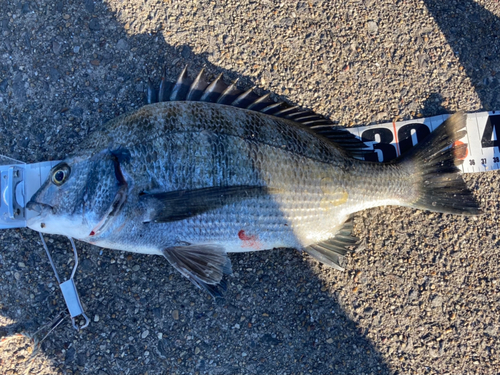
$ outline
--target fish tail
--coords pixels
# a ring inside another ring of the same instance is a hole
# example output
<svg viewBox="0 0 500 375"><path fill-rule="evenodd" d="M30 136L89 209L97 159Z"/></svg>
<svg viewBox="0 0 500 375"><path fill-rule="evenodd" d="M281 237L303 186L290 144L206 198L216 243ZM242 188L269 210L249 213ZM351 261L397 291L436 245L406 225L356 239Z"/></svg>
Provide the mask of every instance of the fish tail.
<svg viewBox="0 0 500 375"><path fill-rule="evenodd" d="M466 122L464 113L456 113L451 116L424 140L418 144L407 153L401 156L397 161L409 169L415 180L416 200L414 195L409 205L415 208L444 213L475 215L480 214L481 210L477 201L467 187L461 175L458 167L463 161L456 157L466 153L467 145L455 143L466 134L465 128Z"/></svg>

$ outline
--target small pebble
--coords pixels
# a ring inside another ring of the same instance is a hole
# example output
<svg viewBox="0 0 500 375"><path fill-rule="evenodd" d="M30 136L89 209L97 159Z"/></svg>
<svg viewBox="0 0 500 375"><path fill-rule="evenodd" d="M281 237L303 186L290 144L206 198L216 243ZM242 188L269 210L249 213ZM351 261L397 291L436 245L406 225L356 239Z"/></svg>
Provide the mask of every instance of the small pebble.
<svg viewBox="0 0 500 375"><path fill-rule="evenodd" d="M149 335L149 330L145 330L142 334L141 337L142 338L144 339L145 338Z"/></svg>
<svg viewBox="0 0 500 375"><path fill-rule="evenodd" d="M52 42L52 49L54 53L55 54L59 54L59 53L61 49L61 44L56 41Z"/></svg>
<svg viewBox="0 0 500 375"><path fill-rule="evenodd" d="M178 310L174 310L172 313L172 316L174 320L179 320L179 312Z"/></svg>
<svg viewBox="0 0 500 375"><path fill-rule="evenodd" d="M93 31L98 31L102 28L101 27L98 20L96 18L92 18L94 19L91 19L88 25L89 29Z"/></svg>
<svg viewBox="0 0 500 375"><path fill-rule="evenodd" d="M99 320L99 315L95 315L94 318L94 322L98 322Z"/></svg>
<svg viewBox="0 0 500 375"><path fill-rule="evenodd" d="M121 39L117 42L116 47L117 49L122 50L124 51L129 49L129 46L126 40L125 39Z"/></svg>
<svg viewBox="0 0 500 375"><path fill-rule="evenodd" d="M359 280L359 276L361 275L362 271L357 271L355 275L353 280L354 282L358 282Z"/></svg>
<svg viewBox="0 0 500 375"><path fill-rule="evenodd" d="M378 26L376 22L374 21L368 21L367 26L368 32L372 34L374 34L378 32Z"/></svg>

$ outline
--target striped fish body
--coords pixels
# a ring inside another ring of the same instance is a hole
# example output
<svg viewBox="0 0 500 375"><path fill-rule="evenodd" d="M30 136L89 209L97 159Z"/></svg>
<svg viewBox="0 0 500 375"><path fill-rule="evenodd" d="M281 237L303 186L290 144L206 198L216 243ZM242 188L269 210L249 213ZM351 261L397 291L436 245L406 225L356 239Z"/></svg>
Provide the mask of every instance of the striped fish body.
<svg viewBox="0 0 500 375"><path fill-rule="evenodd" d="M478 212L477 204L458 175L452 151L444 149L462 136L463 116L454 115L426 141L407 155L393 162L382 164L362 161L352 157L354 141L342 132L334 134L334 139L317 134L295 118L289 119L244 108L204 101L172 101L147 105L133 113L116 118L81 144L81 150L54 167L50 177L28 203L28 208L38 211L40 215L30 220L27 226L41 232L65 235L106 248L166 256L171 264L198 286L218 297L224 285L223 274L231 271L227 253L287 247L303 249L325 264L341 269L345 264L346 246L354 244L355 239L349 235L353 224L348 219L352 213L371 207L390 204L430 209L436 211L474 214Z"/></svg>
<svg viewBox="0 0 500 375"><path fill-rule="evenodd" d="M84 145L84 149L106 150L125 150L130 153L130 160L120 163L120 168L127 180L132 181L126 202L119 217L115 219L114 230L108 230L99 236L78 238L103 247L148 253L155 253L180 243L221 243L228 252L248 251L284 247L302 248L331 238L352 212L382 204L405 204L404 196L413 195L412 186L401 186L393 183L399 172L396 168L381 168L380 164L362 162L350 157L339 147L288 120L229 106L198 102L165 102L144 107L134 114L112 121L103 132L91 139ZM199 191L208 187L222 187L227 186L248 186L248 194L218 205L209 211L184 219L152 224L156 201L151 199L151 207L145 208L142 192ZM253 187L264 187L266 192L254 194ZM92 229L89 225L86 229L89 234Z"/></svg>

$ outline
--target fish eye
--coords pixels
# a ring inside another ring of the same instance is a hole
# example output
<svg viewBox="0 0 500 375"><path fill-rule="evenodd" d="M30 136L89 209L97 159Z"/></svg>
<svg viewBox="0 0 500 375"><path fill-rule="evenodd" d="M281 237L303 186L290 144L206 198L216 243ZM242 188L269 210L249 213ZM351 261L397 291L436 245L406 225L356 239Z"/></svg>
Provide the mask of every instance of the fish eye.
<svg viewBox="0 0 500 375"><path fill-rule="evenodd" d="M68 165L64 164L64 165L59 166L53 171L52 176L52 181L55 185L59 186L63 184L67 179L68 178L70 173L70 169Z"/></svg>

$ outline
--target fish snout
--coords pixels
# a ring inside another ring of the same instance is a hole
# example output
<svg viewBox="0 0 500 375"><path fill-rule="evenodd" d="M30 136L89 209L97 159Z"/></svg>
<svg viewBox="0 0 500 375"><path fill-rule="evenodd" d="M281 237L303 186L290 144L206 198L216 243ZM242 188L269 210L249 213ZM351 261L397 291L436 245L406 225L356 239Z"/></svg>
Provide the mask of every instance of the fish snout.
<svg viewBox="0 0 500 375"><path fill-rule="evenodd" d="M49 205L31 200L26 204L26 208L30 210L34 211L40 214L42 214L50 210L51 213L53 213L55 208Z"/></svg>

